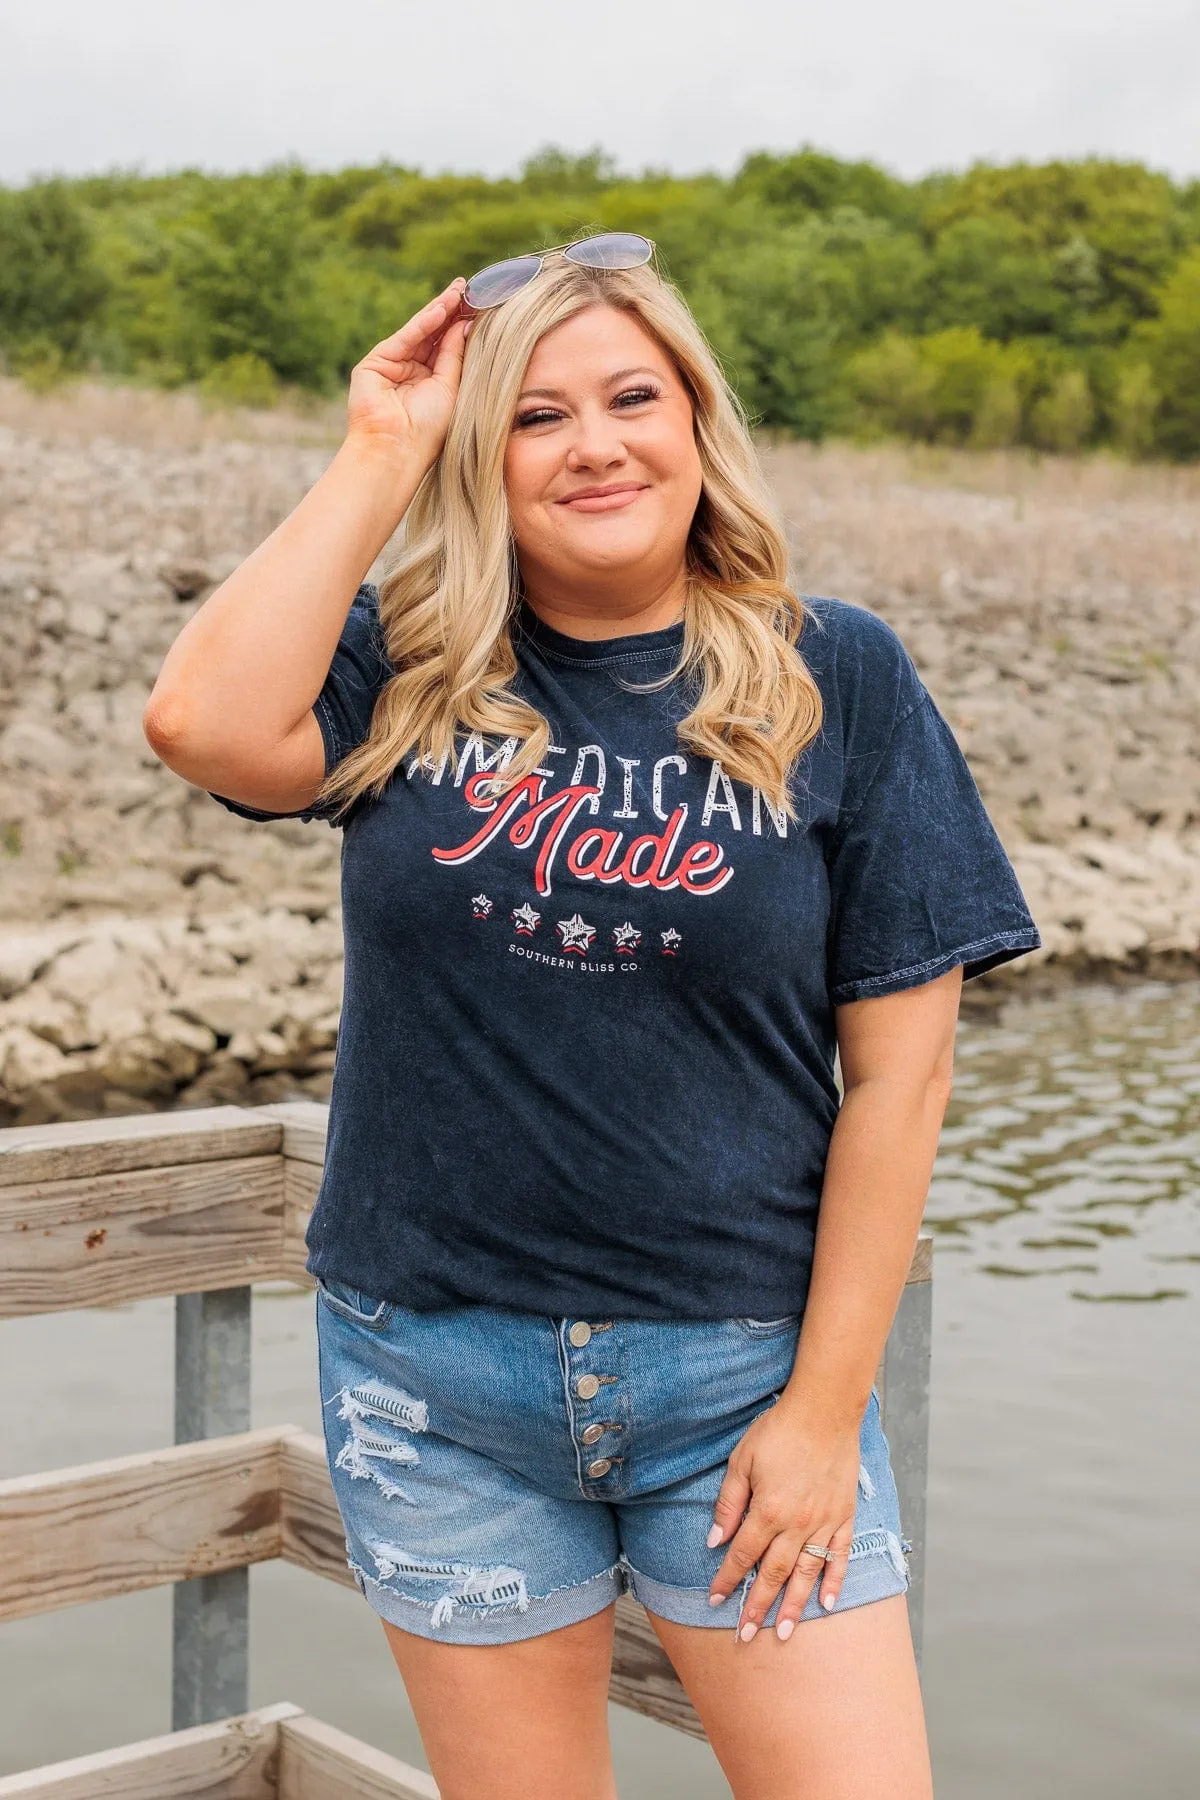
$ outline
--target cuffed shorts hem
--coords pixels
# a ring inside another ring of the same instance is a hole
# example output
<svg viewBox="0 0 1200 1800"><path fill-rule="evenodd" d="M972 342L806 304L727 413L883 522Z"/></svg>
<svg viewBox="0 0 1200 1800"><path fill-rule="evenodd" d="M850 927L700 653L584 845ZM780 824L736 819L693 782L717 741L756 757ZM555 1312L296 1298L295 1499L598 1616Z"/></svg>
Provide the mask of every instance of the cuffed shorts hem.
<svg viewBox="0 0 1200 1800"><path fill-rule="evenodd" d="M579 1583L563 1586L543 1596L521 1594L518 1599L504 1604L473 1605L470 1600L428 1601L404 1594L370 1574L351 1560L348 1564L361 1593L381 1619L414 1635L449 1644L498 1645L527 1640L584 1620L604 1610L620 1596L626 1586L619 1563Z"/></svg>
<svg viewBox="0 0 1200 1800"><path fill-rule="evenodd" d="M820 1580L814 1580L813 1589L800 1615L801 1621L832 1616L855 1607L906 1592L910 1582L903 1546L892 1532L873 1531L855 1539L835 1607L827 1611L820 1603ZM743 1603L752 1583L753 1573L718 1607L710 1606L707 1588L677 1587L652 1579L627 1564L632 1595L650 1612L674 1624L737 1630ZM764 1617L764 1626L773 1625L784 1594L782 1590Z"/></svg>

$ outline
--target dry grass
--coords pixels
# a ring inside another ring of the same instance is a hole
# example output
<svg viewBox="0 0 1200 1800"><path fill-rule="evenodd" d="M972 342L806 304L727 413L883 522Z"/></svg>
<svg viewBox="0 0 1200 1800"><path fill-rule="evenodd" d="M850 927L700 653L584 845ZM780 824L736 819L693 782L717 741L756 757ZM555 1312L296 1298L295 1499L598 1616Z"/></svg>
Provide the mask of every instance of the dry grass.
<svg viewBox="0 0 1200 1800"><path fill-rule="evenodd" d="M344 429L345 402L309 398L297 391L277 408L269 410L217 407L186 390L169 391L88 381L68 383L48 394L35 394L14 378L0 378L0 426L51 444L77 444L102 440L182 451L215 442L243 441L251 443L336 446Z"/></svg>
<svg viewBox="0 0 1200 1800"><path fill-rule="evenodd" d="M841 444L817 446L790 443L764 446L764 460L793 537L800 572L808 591L840 593L870 603L902 596L930 598L970 587L980 599L1014 604L1028 616L1040 611L1049 630L1059 602L1084 600L1090 591L1107 612L1123 603L1152 608L1196 592L1200 535L1200 467L1125 464L1107 456L1073 459L897 446L863 448Z"/></svg>
<svg viewBox="0 0 1200 1800"><path fill-rule="evenodd" d="M1149 604L1195 592L1200 531L1200 466L1129 465L1107 455L1068 460L1016 451L977 453L916 445L812 445L767 440L763 458L788 521L800 577L808 591L840 593L870 603L971 588L982 600L992 597L1047 616L1064 597L1078 602L1090 586L1103 590L1105 604ZM269 531L317 473L342 436L344 401L318 401L293 392L274 410L213 408L194 394L85 382L36 396L14 379L0 379L0 428L64 451L92 445L101 464L106 443L177 457L191 469L190 495L173 513L198 556L240 545L246 550ZM94 544L97 508L85 504L79 524ZM273 457L254 457L252 447L271 448ZM70 518L64 518L64 540L73 538ZM286 450L310 452L291 460Z"/></svg>

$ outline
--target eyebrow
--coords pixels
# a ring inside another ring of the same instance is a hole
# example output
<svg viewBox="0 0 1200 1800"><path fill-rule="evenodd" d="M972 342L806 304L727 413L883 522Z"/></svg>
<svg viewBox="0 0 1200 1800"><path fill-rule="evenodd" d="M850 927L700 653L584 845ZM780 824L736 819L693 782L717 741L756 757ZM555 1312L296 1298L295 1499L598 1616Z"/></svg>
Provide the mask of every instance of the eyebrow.
<svg viewBox="0 0 1200 1800"><path fill-rule="evenodd" d="M649 374L660 380L664 378L661 371L649 366L640 366L617 371L605 379L601 386L612 387L637 374ZM566 397L564 390L553 388L531 388L522 391L518 396L518 403L527 399L537 397L560 401Z"/></svg>

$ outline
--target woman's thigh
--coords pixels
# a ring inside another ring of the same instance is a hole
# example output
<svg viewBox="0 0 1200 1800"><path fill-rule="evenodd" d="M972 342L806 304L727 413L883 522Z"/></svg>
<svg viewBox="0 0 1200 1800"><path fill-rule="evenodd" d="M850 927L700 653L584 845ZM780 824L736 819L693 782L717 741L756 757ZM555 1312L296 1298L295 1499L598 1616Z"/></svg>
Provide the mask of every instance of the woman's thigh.
<svg viewBox="0 0 1200 1800"><path fill-rule="evenodd" d="M615 1599L623 1586L616 1521L610 1508L582 1496L566 1413L555 1321L472 1309L428 1317L411 1314L342 1283L325 1283L317 1301L320 1375L328 1464L346 1536L347 1559L360 1590L379 1615L407 1690L442 1800L614 1800L607 1717Z"/></svg>
<svg viewBox="0 0 1200 1800"><path fill-rule="evenodd" d="M411 1704L442 1800L616 1800L608 1732L607 1701L612 1657L614 1606L582 1621L523 1641L499 1645L445 1644L383 1624Z"/></svg>
<svg viewBox="0 0 1200 1800"><path fill-rule="evenodd" d="M780 1643L772 1630L762 1631L747 1645L730 1632L680 1624L649 1616L701 1720L737 1800L931 1800L932 1785L922 1703L903 1593L822 1617L802 1620L789 1640Z"/></svg>

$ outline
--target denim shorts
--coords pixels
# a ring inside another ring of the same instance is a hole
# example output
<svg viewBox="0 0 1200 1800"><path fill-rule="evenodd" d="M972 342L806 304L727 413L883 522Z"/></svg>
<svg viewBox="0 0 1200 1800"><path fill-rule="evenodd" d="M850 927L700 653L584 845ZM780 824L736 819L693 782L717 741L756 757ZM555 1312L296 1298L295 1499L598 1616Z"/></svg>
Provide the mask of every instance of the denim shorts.
<svg viewBox="0 0 1200 1800"><path fill-rule="evenodd" d="M320 1382L328 1461L355 1581L380 1617L416 1635L453 1643L498 1644L534 1637L599 1613L625 1591L666 1621L736 1630L753 1570L719 1608L708 1605L709 1586L728 1547L706 1548L716 1498L733 1448L756 1416L775 1403L793 1368L800 1318L665 1321L619 1318L580 1320L477 1305L418 1312L332 1280L320 1281L317 1300ZM909 1572L895 1483L875 1388L863 1416L853 1544L835 1613L908 1590ZM827 1618L815 1583L801 1619Z"/></svg>

